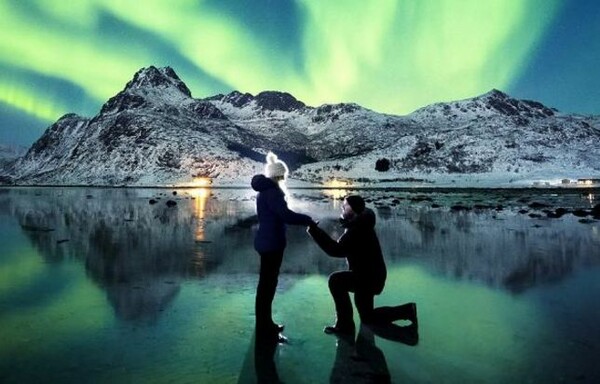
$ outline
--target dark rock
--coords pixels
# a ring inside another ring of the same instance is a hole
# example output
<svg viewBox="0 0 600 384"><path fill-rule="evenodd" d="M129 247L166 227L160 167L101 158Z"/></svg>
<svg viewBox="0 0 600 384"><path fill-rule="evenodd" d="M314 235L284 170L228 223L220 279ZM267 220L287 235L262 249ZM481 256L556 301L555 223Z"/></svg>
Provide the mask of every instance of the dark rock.
<svg viewBox="0 0 600 384"><path fill-rule="evenodd" d="M525 214L529 212L529 211L525 209L522 209L518 211L518 213L523 214Z"/></svg>
<svg viewBox="0 0 600 384"><path fill-rule="evenodd" d="M150 199L149 202L150 205L153 205L157 203L157 200L153 199Z"/></svg>
<svg viewBox="0 0 600 384"><path fill-rule="evenodd" d="M389 159L385 158L381 158L377 160L375 166L375 170L381 172L387 172L390 168L390 163Z"/></svg>
<svg viewBox="0 0 600 384"><path fill-rule="evenodd" d="M540 218L543 216L540 214L534 213L530 213L528 216L532 218Z"/></svg>
<svg viewBox="0 0 600 384"><path fill-rule="evenodd" d="M265 91L258 94L255 98L258 106L266 110L279 110L289 112L300 109L304 108L305 104L297 100L293 96L285 92Z"/></svg>
<svg viewBox="0 0 600 384"><path fill-rule="evenodd" d="M70 240L68 239L59 239L61 240L57 240L57 244L61 244L62 243L67 242Z"/></svg>
<svg viewBox="0 0 600 384"><path fill-rule="evenodd" d="M244 107L248 104L253 100L254 100L254 96L250 93L246 93L242 94L242 93L238 91L234 91L225 96L219 95L213 97L206 100L215 99L222 101L220 102L225 102L229 103L235 107L240 108Z"/></svg>
<svg viewBox="0 0 600 384"><path fill-rule="evenodd" d="M587 224L591 224L597 222L597 220L589 219L586 218L578 220L580 223Z"/></svg>
<svg viewBox="0 0 600 384"><path fill-rule="evenodd" d="M552 218L559 218L569 212L564 208L559 208L554 212L551 211L547 213L547 217Z"/></svg>
<svg viewBox="0 0 600 384"><path fill-rule="evenodd" d="M177 205L177 202L173 200L168 200L166 203L167 206L169 207L173 207Z"/></svg>
<svg viewBox="0 0 600 384"><path fill-rule="evenodd" d="M410 198L411 201L416 202L429 201L429 202L433 201L433 199L429 197L425 196L418 196Z"/></svg>
<svg viewBox="0 0 600 384"><path fill-rule="evenodd" d="M207 101L197 101L191 104L187 107L193 111L195 115L201 118L226 120L227 118L222 111L209 102Z"/></svg>
<svg viewBox="0 0 600 384"><path fill-rule="evenodd" d="M177 191L173 191L172 193L175 197L177 195Z"/></svg>
<svg viewBox="0 0 600 384"><path fill-rule="evenodd" d="M451 205L451 210L454 211L470 211L471 209L472 208L460 205L453 205L452 207Z"/></svg>
<svg viewBox="0 0 600 384"><path fill-rule="evenodd" d="M531 202L533 203L529 204L529 207L533 209L537 209L549 207L549 205L543 203L535 202Z"/></svg>
<svg viewBox="0 0 600 384"><path fill-rule="evenodd" d="M144 106L146 105L146 100L142 96L134 94L127 92L120 92L115 96L111 98L102 106L100 114L102 115L110 112L115 113L121 112L126 110L130 111Z"/></svg>
<svg viewBox="0 0 600 384"><path fill-rule="evenodd" d="M573 211L572 214L577 217L585 217L591 214L591 212L587 210L581 209L577 209Z"/></svg>
<svg viewBox="0 0 600 384"><path fill-rule="evenodd" d="M433 208L440 208L440 205L436 203L434 203L430 206Z"/></svg>
<svg viewBox="0 0 600 384"><path fill-rule="evenodd" d="M595 217L600 216L600 204L596 204L592 209L592 215Z"/></svg>

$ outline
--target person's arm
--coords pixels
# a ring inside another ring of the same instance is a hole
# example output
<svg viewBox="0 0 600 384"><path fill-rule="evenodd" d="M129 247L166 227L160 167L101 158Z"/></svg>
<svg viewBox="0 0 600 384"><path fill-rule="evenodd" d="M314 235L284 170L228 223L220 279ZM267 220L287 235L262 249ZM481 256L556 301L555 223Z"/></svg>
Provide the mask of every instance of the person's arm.
<svg viewBox="0 0 600 384"><path fill-rule="evenodd" d="M274 196L267 200L270 209L274 212L281 218L284 223L294 225L311 225L314 223L311 217L306 215L294 212L289 209L285 200L282 193L281 194L274 190L273 191Z"/></svg>
<svg viewBox="0 0 600 384"><path fill-rule="evenodd" d="M330 256L335 257L346 257L348 248L348 238L346 234L342 235L338 241L333 240L329 235L316 225L312 225L308 227L308 232L322 250Z"/></svg>

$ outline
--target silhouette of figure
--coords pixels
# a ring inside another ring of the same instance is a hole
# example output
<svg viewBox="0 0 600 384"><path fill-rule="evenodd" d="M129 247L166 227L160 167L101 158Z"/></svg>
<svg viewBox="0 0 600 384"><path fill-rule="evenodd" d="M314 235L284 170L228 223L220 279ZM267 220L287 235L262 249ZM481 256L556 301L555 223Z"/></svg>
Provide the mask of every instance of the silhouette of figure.
<svg viewBox="0 0 600 384"><path fill-rule="evenodd" d="M276 290L280 268L286 243L286 224L301 225L314 225L313 221L309 216L291 211L287 206L285 194L280 185L286 179L288 172L287 166L273 154L268 152L264 175L260 174L253 177L251 183L252 188L258 192L256 206L259 225L254 244L256 250L260 256L260 272L255 304L256 330L259 337L265 335L269 336L278 334L284 327L275 323L272 318L272 303Z"/></svg>
<svg viewBox="0 0 600 384"><path fill-rule="evenodd" d="M238 378L238 384L262 383L273 384L281 383L275 361L275 354L279 344L278 339L274 337L266 338L258 338L256 332L254 332L250 345L242 366L242 369Z"/></svg>
<svg viewBox="0 0 600 384"><path fill-rule="evenodd" d="M330 383L364 382L369 383L391 383L391 377L385 356L375 343L375 335L412 346L416 345L418 341L417 325L403 326L398 326L392 323L379 326L368 325L361 323L358 334L355 341L353 335L345 334L337 334L336 353L335 361L330 374Z"/></svg>
<svg viewBox="0 0 600 384"><path fill-rule="evenodd" d="M308 231L315 241L329 256L346 258L349 270L333 272L329 277L328 285L335 304L336 318L335 324L324 328L324 333L347 334L354 334L355 330L352 307L349 294L353 292L356 307L362 322L369 324L388 324L396 320L403 319L409 320L416 325L417 319L415 302L395 307L388 307L374 308L374 296L380 294L384 288L387 272L378 238L375 232L375 215L373 211L365 206L364 199L357 195L350 195L345 198L342 205L341 223L345 227L345 231L337 241L333 239L315 224L309 226Z"/></svg>
<svg viewBox="0 0 600 384"><path fill-rule="evenodd" d="M254 366L256 375L257 383L263 383L274 384L281 383L275 364L274 357L278 344L278 338L272 338L268 340L255 340L254 351Z"/></svg>

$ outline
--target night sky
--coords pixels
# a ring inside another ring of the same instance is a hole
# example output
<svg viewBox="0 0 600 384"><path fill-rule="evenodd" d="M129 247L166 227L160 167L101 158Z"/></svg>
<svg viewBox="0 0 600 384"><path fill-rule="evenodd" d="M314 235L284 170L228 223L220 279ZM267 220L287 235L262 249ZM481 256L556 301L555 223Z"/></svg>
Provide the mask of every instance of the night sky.
<svg viewBox="0 0 600 384"><path fill-rule="evenodd" d="M379 112L405 114L431 103L472 97L496 88L516 97L536 100L565 112L600 115L600 0L354 0L334 1L312 0L73 0L0 0L0 144L30 145L50 123L69 111L92 117L107 99L120 91L138 69L152 65L173 67L197 98L238 90L255 94L264 90L285 91L314 107L324 103L354 102Z"/></svg>

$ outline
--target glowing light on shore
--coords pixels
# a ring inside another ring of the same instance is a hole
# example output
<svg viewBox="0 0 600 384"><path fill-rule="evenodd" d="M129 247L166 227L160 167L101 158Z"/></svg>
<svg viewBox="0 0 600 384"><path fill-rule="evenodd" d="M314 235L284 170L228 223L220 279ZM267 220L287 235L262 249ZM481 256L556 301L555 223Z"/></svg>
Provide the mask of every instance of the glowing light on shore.
<svg viewBox="0 0 600 384"><path fill-rule="evenodd" d="M351 184L346 181L345 181L333 179L334 180L325 183L325 187L328 188L348 188L350 185Z"/></svg>
<svg viewBox="0 0 600 384"><path fill-rule="evenodd" d="M212 185L212 178L200 177L198 178L194 178L190 186L195 187L207 187Z"/></svg>
<svg viewBox="0 0 600 384"><path fill-rule="evenodd" d="M192 179L192 181L188 182L179 183L173 186L177 187L175 188L206 188L212 186L212 182L213 183L211 178L203 177L197 177Z"/></svg>
<svg viewBox="0 0 600 384"><path fill-rule="evenodd" d="M197 241L205 241L205 224L206 208L207 202L210 196L210 188L199 188L188 191L194 200L194 211L197 222L194 239Z"/></svg>
<svg viewBox="0 0 600 384"><path fill-rule="evenodd" d="M329 181L324 184L324 189L323 193L327 196L331 197L335 200L341 199L348 194L347 189L351 187L351 185L349 182L341 180L334 179Z"/></svg>

